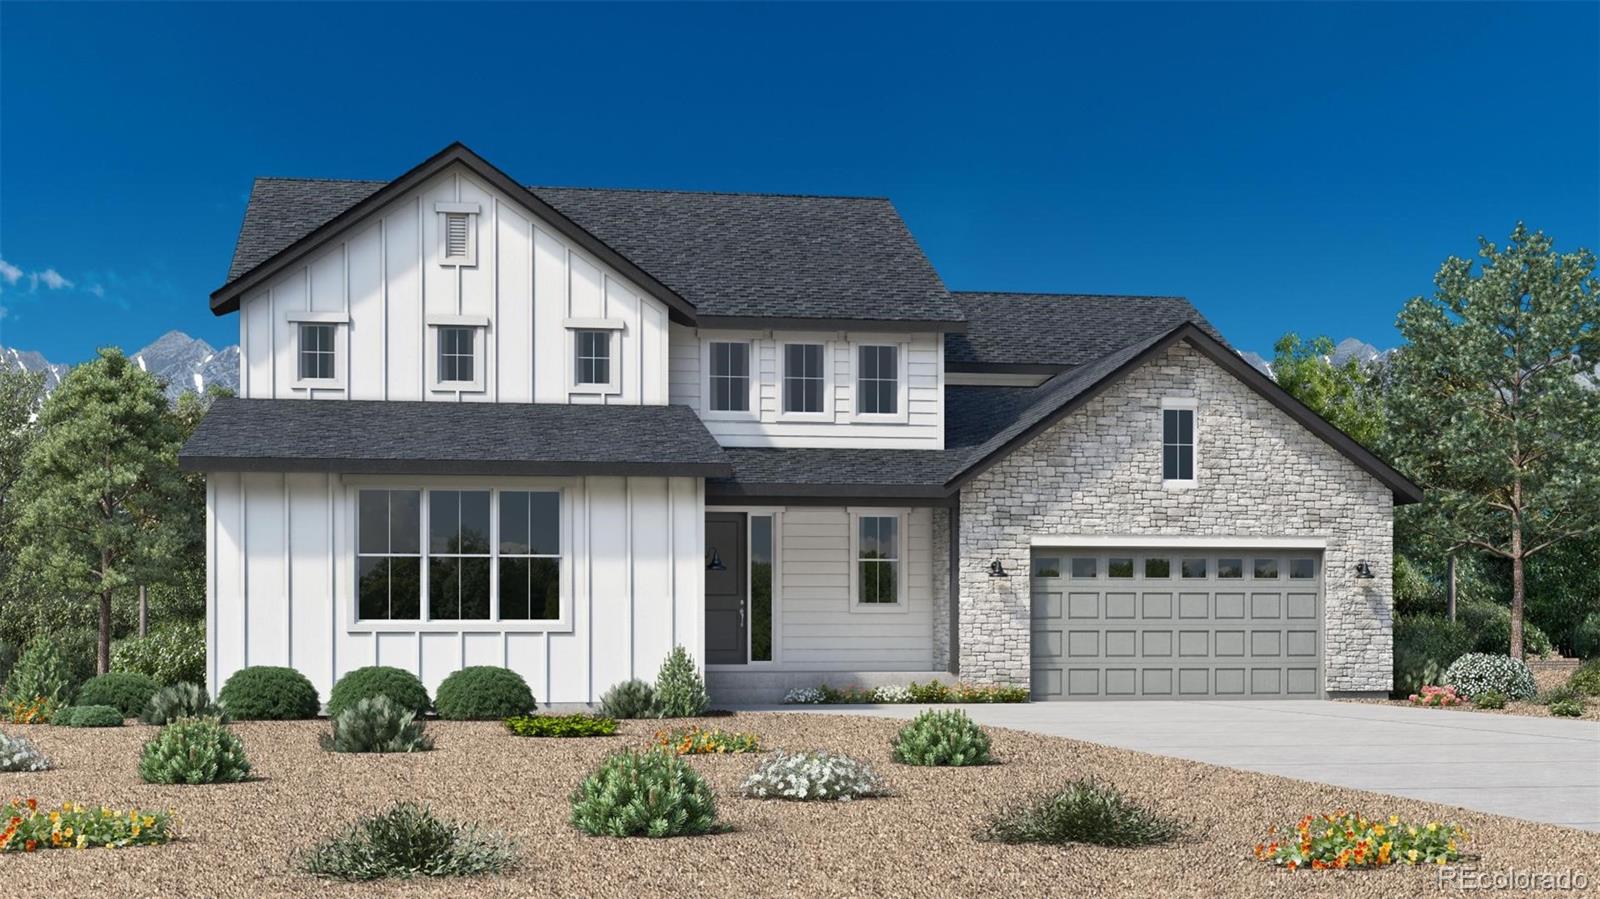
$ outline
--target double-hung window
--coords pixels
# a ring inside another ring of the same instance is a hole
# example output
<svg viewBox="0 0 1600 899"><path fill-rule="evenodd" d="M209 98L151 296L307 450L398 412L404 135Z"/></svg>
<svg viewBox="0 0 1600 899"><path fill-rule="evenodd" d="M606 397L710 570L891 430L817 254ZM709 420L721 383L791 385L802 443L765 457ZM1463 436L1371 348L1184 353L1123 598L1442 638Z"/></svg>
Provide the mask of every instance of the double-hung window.
<svg viewBox="0 0 1600 899"><path fill-rule="evenodd" d="M1178 400L1165 400L1161 406L1162 428L1162 476L1164 484L1180 486L1193 484L1196 479L1195 469L1196 453L1195 434L1196 408L1192 401Z"/></svg>
<svg viewBox="0 0 1600 899"><path fill-rule="evenodd" d="M476 329L472 327L454 326L438 327L437 348L437 361L438 381L442 384L473 383L476 379Z"/></svg>
<svg viewBox="0 0 1600 899"><path fill-rule="evenodd" d="M783 349L783 412L788 413L822 413L826 412L825 344L784 344Z"/></svg>
<svg viewBox="0 0 1600 899"><path fill-rule="evenodd" d="M575 384L582 386L607 385L611 383L611 332L607 330L576 330L575 335Z"/></svg>
<svg viewBox="0 0 1600 899"><path fill-rule="evenodd" d="M861 345L857 349L856 390L856 412L860 415L896 415L899 411L899 347L892 345Z"/></svg>
<svg viewBox="0 0 1600 899"><path fill-rule="evenodd" d="M708 412L749 412L751 407L750 342L724 342L709 342L709 393Z"/></svg>
<svg viewBox="0 0 1600 899"><path fill-rule="evenodd" d="M551 622L563 619L561 493L555 490L409 490L361 489L357 496L358 620L429 622Z"/></svg>
<svg viewBox="0 0 1600 899"><path fill-rule="evenodd" d="M855 600L858 605L878 607L897 605L900 601L902 580L901 518L896 515L862 514L856 518L855 552L856 578Z"/></svg>

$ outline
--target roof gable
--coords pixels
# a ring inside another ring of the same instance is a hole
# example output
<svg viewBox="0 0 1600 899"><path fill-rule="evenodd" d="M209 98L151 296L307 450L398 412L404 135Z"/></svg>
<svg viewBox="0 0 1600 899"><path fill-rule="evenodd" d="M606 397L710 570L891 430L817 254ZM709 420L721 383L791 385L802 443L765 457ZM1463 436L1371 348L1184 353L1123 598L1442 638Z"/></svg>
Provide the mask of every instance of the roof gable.
<svg viewBox="0 0 1600 899"><path fill-rule="evenodd" d="M1106 295L961 291L951 293L969 322L965 333L946 335L945 348L948 371L1019 371L1054 372L1095 361L1125 346L1131 338L1163 333L1185 322L1194 322L1220 341L1221 336L1186 298L1171 296Z"/></svg>

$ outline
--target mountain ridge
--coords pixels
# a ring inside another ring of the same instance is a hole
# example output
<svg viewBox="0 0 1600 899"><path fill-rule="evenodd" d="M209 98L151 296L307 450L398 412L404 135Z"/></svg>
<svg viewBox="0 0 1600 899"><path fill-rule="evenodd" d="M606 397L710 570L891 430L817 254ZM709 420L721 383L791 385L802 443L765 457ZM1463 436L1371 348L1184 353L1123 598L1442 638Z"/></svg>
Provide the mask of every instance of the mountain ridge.
<svg viewBox="0 0 1600 899"><path fill-rule="evenodd" d="M239 347L234 344L217 350L203 340L177 330L169 330L151 343L129 355L130 360L165 383L168 397L174 399L185 391L203 392L214 385L237 391L239 384ZM40 352L0 346L0 363L16 366L28 371L45 373L45 393L57 388L73 365L49 362Z"/></svg>

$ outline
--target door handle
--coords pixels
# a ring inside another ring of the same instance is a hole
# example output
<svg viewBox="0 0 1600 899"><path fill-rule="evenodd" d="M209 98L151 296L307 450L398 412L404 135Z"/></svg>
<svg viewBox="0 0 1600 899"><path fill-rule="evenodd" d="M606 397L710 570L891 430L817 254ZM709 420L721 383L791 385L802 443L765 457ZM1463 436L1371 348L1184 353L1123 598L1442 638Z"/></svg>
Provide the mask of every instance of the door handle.
<svg viewBox="0 0 1600 899"><path fill-rule="evenodd" d="M745 625L745 601L741 599L738 606L739 618L739 624L742 629Z"/></svg>

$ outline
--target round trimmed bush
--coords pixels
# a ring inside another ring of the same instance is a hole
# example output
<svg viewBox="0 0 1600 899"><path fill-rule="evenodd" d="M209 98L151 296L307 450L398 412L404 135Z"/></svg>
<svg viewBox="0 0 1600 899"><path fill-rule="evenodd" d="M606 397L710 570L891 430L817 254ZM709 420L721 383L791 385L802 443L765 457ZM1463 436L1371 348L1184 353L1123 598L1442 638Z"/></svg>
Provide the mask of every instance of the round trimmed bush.
<svg viewBox="0 0 1600 899"><path fill-rule="evenodd" d="M960 766L986 764L990 761L990 742L986 732L960 710L938 711L930 710L922 713L899 731L893 742L893 755L895 760L904 764L924 766Z"/></svg>
<svg viewBox="0 0 1600 899"><path fill-rule="evenodd" d="M242 741L217 719L208 717L181 719L163 727L155 739L144 745L139 768L142 779L147 783L170 784L198 784L239 782L248 778L250 769Z"/></svg>
<svg viewBox="0 0 1600 899"><path fill-rule="evenodd" d="M80 688L76 704L85 706L100 705L112 706L120 710L125 718L138 716L160 688L155 680L145 674L124 672L112 672L90 679Z"/></svg>
<svg viewBox="0 0 1600 899"><path fill-rule="evenodd" d="M85 705L72 707L70 716L66 722L67 726L76 727L108 727L123 726L124 717L121 711L115 707L107 705Z"/></svg>
<svg viewBox="0 0 1600 899"><path fill-rule="evenodd" d="M649 683L638 679L632 679L615 684L601 696L600 710L603 715L615 719L634 719L651 717L655 702L654 689Z"/></svg>
<svg viewBox="0 0 1600 899"><path fill-rule="evenodd" d="M1442 684L1455 687L1459 693L1468 697L1491 691L1501 693L1509 699L1520 700L1533 698L1536 693L1536 685L1531 671L1525 662L1507 656L1481 653L1469 653L1458 658L1444 673Z"/></svg>
<svg viewBox="0 0 1600 899"><path fill-rule="evenodd" d="M409 671L389 666L368 666L350 671L337 681L330 692L327 711L330 718L335 718L361 701L381 695L386 696L398 707L414 711L418 716L425 715L431 706L427 690L418 678Z"/></svg>
<svg viewBox="0 0 1600 899"><path fill-rule="evenodd" d="M316 718L320 704L316 689L304 675L292 668L272 666L254 666L241 669L231 676L220 691L218 699L232 717L238 720L291 720Z"/></svg>
<svg viewBox="0 0 1600 899"><path fill-rule="evenodd" d="M434 706L440 718L454 720L496 720L528 714L536 708L535 699L524 679L511 669L493 666L470 666L452 673L439 686Z"/></svg>
<svg viewBox="0 0 1600 899"><path fill-rule="evenodd" d="M645 836L655 838L707 833L715 827L715 799L712 789L689 764L669 752L630 750L609 755L595 772L585 778L571 796L571 825L594 836Z"/></svg>

